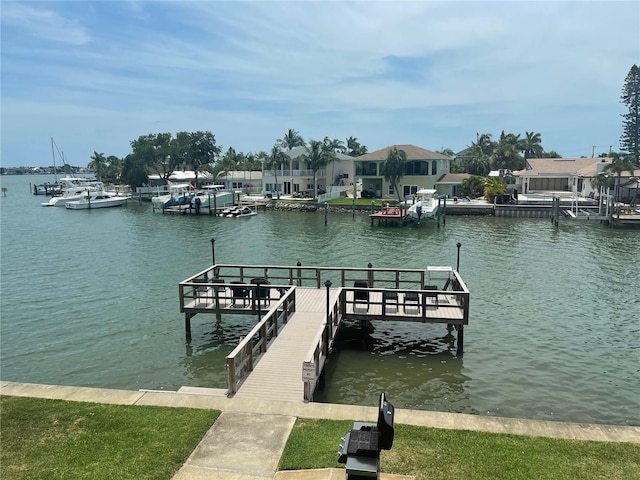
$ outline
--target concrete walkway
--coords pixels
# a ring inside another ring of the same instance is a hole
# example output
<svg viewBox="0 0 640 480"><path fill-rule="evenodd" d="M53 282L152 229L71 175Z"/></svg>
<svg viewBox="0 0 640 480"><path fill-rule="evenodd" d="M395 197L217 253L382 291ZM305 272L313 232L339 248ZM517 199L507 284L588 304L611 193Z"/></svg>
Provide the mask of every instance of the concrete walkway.
<svg viewBox="0 0 640 480"><path fill-rule="evenodd" d="M332 419L376 422L378 410L374 407L236 398L227 398L222 390L195 388L186 388L179 392L136 391L0 382L0 395L32 397L115 404L216 409L223 412L175 476L174 480L268 480L323 480L344 479L344 469L328 469L288 472L276 472L277 465L296 418ZM438 412L396 409L394 423L450 429L474 430L499 433L581 440L640 443L640 427L542 421ZM398 475L382 475L383 480L404 480L412 478ZM340 440L336 438L336 452Z"/></svg>

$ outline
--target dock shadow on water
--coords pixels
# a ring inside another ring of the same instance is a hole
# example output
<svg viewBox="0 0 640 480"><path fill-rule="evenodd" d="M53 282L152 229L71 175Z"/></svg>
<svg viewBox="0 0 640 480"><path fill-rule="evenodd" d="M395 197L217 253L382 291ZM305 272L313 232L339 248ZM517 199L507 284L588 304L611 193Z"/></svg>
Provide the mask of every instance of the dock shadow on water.
<svg viewBox="0 0 640 480"><path fill-rule="evenodd" d="M318 402L360 405L374 405L381 390L393 397L397 406L403 408L463 413L480 413L472 407L469 394L465 388L470 379L463 371L463 357L455 355L455 331L450 333L445 325L426 325L417 333L414 326L396 322L373 322L363 329L356 325L350 325L340 329L326 367L324 388L316 390L313 400Z"/></svg>
<svg viewBox="0 0 640 480"><path fill-rule="evenodd" d="M247 335L255 325L255 319L251 316L233 315L220 319L210 316L207 322L194 328L192 339L185 342L185 354L179 365L184 368L185 385L192 385L196 384L205 385L211 388L227 388L226 356L237 346L239 341Z"/></svg>

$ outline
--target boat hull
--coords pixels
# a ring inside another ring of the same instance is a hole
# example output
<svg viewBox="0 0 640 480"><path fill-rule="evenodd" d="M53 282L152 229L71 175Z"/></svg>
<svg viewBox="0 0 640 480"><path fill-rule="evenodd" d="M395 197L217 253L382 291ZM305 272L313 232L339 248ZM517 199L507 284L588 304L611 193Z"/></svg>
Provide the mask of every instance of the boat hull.
<svg viewBox="0 0 640 480"><path fill-rule="evenodd" d="M125 204L127 200L126 198L122 198L118 199L98 200L89 202L85 200L69 202L65 203L65 207L68 209L77 210L92 209L105 208L116 207L121 206Z"/></svg>

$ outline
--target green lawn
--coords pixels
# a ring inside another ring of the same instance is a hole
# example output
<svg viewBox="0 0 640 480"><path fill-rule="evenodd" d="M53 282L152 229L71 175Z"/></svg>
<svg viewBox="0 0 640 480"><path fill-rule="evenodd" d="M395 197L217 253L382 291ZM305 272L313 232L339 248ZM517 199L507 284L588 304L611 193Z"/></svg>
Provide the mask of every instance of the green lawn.
<svg viewBox="0 0 640 480"><path fill-rule="evenodd" d="M640 479L640 444L576 441L457 430L449 430L403 425L396 425L394 443L391 451L383 451L381 457L382 472L412 475L424 480L451 479L520 479L524 480L559 479L616 479L625 480ZM342 435L351 429L354 422L298 419L290 436L279 466L280 469L298 469L344 467L336 461L339 442Z"/></svg>
<svg viewBox="0 0 640 480"><path fill-rule="evenodd" d="M169 479L184 462L219 415L220 411L179 408L112 405L5 396L0 398L0 478L5 479ZM640 480L640 444L575 441L396 425L393 449L382 452L381 463L383 472L414 475L421 479L608 479ZM351 428L353 421L342 421L297 419L278 468L292 470L334 467L345 468L336 461L340 437Z"/></svg>
<svg viewBox="0 0 640 480"><path fill-rule="evenodd" d="M178 408L112 405L2 396L0 400L0 478L5 479L169 479L181 466L219 415L219 411Z"/></svg>

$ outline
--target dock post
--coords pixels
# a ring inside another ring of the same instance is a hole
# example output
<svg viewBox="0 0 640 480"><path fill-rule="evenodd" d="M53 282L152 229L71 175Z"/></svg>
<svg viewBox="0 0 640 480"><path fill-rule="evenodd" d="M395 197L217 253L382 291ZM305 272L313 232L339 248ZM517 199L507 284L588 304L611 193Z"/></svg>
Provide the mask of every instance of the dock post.
<svg viewBox="0 0 640 480"><path fill-rule="evenodd" d="M461 356L462 354L463 356L464 345L463 347L464 339L464 326L460 324L457 328L457 350L456 354Z"/></svg>
<svg viewBox="0 0 640 480"><path fill-rule="evenodd" d="M352 202L352 218L355 218L355 191L356 189L354 184L354 188Z"/></svg>
<svg viewBox="0 0 640 480"><path fill-rule="evenodd" d="M190 342L191 340L191 314L187 313L185 315L185 326L186 340Z"/></svg>
<svg viewBox="0 0 640 480"><path fill-rule="evenodd" d="M326 288L326 320L324 332L325 338L325 346L324 344L325 349L324 353L326 358L329 354L329 347L330 335L329 331L331 323L330 312L330 290L332 283L330 280L326 280L324 284Z"/></svg>
<svg viewBox="0 0 640 480"><path fill-rule="evenodd" d="M446 211L447 201L447 197L445 196L443 200L443 225L446 225Z"/></svg>
<svg viewBox="0 0 640 480"><path fill-rule="evenodd" d="M461 243L459 242L456 244L457 248L457 258L456 267L456 271L459 272L460 258L460 253Z"/></svg>
<svg viewBox="0 0 640 480"><path fill-rule="evenodd" d="M301 278L301 269L299 268L297 270L297 286L301 286L302 285ZM298 259L297 266L297 267L300 267L302 265L300 261Z"/></svg>
<svg viewBox="0 0 640 480"><path fill-rule="evenodd" d="M369 262L368 265L368 270L369 268L368 275L368 284L369 288L372 288L373 286L373 272L372 270L373 266L371 262Z"/></svg>
<svg viewBox="0 0 640 480"><path fill-rule="evenodd" d="M215 265L215 239L213 238L211 238L212 254L212 265Z"/></svg>
<svg viewBox="0 0 640 480"><path fill-rule="evenodd" d="M324 214L324 224L327 225L327 221L328 207L328 202L324 202L325 211Z"/></svg>

